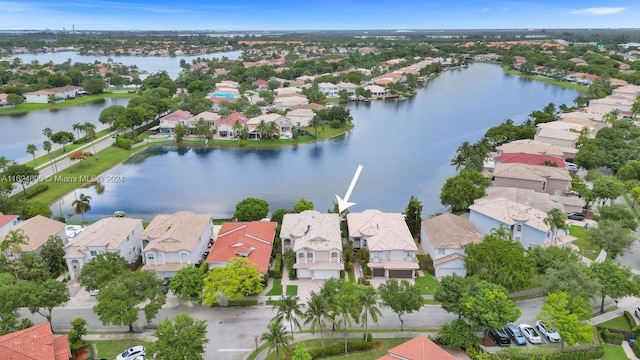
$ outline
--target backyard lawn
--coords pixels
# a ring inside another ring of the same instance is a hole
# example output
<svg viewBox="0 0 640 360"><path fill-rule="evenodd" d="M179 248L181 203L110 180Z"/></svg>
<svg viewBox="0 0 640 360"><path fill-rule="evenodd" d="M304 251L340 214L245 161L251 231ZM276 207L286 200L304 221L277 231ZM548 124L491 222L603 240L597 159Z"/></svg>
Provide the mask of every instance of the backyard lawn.
<svg viewBox="0 0 640 360"><path fill-rule="evenodd" d="M415 279L415 283L419 288L422 295L433 295L439 287L439 283L437 279L431 274L425 273L424 276L419 277Z"/></svg>

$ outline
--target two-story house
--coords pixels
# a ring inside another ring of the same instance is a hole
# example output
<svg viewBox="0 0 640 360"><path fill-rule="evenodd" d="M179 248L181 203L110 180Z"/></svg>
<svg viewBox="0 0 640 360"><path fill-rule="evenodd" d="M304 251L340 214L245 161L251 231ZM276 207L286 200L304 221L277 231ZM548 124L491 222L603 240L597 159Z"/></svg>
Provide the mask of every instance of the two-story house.
<svg viewBox="0 0 640 360"><path fill-rule="evenodd" d="M223 224L219 232L208 256L206 260L209 268L220 267L224 267L233 257L246 257L255 265L261 274L266 274L268 271L273 245L277 223L265 221L255 221L251 222L227 222Z"/></svg>
<svg viewBox="0 0 640 360"><path fill-rule="evenodd" d="M248 120L245 116L241 113L234 112L220 119L216 123L216 132L217 136L224 138L228 137L231 138L238 138L241 134L241 128L236 125L236 122L243 127L245 126Z"/></svg>
<svg viewBox="0 0 640 360"><path fill-rule="evenodd" d="M318 84L318 90L322 93L327 97L330 98L334 98L338 97L338 93L340 89L338 86L332 83L327 82L323 82Z"/></svg>
<svg viewBox="0 0 640 360"><path fill-rule="evenodd" d="M290 249L295 253L296 261L294 267L298 278L320 279L339 278L340 270L344 270L342 259L342 247L339 214L324 214L314 210L308 210L301 213L284 215L280 235L282 242L283 253Z"/></svg>
<svg viewBox="0 0 640 360"><path fill-rule="evenodd" d="M13 251L14 249L8 249L10 259L19 259L23 254L34 253L39 254L43 246L48 240L50 236L59 236L64 244L67 244L67 237L64 223L37 214L36 216L17 223L12 230L21 231L27 240L27 243L19 246L19 251ZM0 239L5 237L7 233L0 233Z"/></svg>
<svg viewBox="0 0 640 360"><path fill-rule="evenodd" d="M439 278L450 275L456 274L460 276L466 276L465 259L466 259L465 246L469 244L475 244L481 242L484 236L472 222L459 216L454 215L450 213L446 213L422 221L421 232L422 230L421 244L425 252L430 256L433 261L435 272L435 276Z"/></svg>
<svg viewBox="0 0 640 360"><path fill-rule="evenodd" d="M160 118L159 123L159 129L161 133L170 134L175 133L175 125L180 124L185 126L189 126L189 122L193 116L189 111L177 110L169 114Z"/></svg>
<svg viewBox="0 0 640 360"><path fill-rule="evenodd" d="M369 250L370 256L368 267L372 269L374 277L397 278L404 278L413 279L415 270L419 268L417 257L418 249L407 225L402 213L384 213L378 210L370 210L359 213L350 213L346 216L349 230L349 238L355 249L363 248Z"/></svg>
<svg viewBox="0 0 640 360"><path fill-rule="evenodd" d="M65 247L65 254L64 258L70 273L70 277L74 279L78 276L83 266L97 255L107 252L117 252L122 256L130 263L134 263L142 251L142 245L139 236L143 229L141 219L128 218L108 217L89 225L70 242Z"/></svg>
<svg viewBox="0 0 640 360"><path fill-rule="evenodd" d="M172 214L158 214L140 235L143 246L143 270L155 271L159 278L173 277L177 271L191 264L197 264L201 262L209 240L214 239L214 229L211 215L205 214L197 214L187 211L183 211Z"/></svg>
<svg viewBox="0 0 640 360"><path fill-rule="evenodd" d="M493 173L493 185L497 187L514 187L532 190L560 196L570 189L571 182L571 176L566 169L557 167L536 165L531 165L520 163L496 163Z"/></svg>

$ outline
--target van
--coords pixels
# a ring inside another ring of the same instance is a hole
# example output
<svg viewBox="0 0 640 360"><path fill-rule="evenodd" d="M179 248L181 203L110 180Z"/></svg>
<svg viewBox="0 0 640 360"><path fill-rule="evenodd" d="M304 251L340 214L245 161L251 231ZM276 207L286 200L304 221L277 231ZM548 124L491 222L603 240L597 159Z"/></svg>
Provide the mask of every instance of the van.
<svg viewBox="0 0 640 360"><path fill-rule="evenodd" d="M499 330L492 330L488 331L488 335L491 340L498 346L503 346L507 347L511 345L511 341L509 337L504 331L505 330L501 329Z"/></svg>

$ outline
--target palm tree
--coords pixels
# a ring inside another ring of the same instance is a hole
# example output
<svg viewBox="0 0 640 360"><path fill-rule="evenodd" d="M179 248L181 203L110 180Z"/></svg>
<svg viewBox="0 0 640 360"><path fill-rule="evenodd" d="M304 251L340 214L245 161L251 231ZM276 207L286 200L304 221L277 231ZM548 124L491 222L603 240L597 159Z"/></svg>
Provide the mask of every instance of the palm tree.
<svg viewBox="0 0 640 360"><path fill-rule="evenodd" d="M557 208L554 208L547 212L547 217L543 220L546 225L548 225L553 233L553 237L552 240L555 240L557 237L558 230L564 230L565 232L569 230L569 227L566 222L568 218L567 219L567 215Z"/></svg>
<svg viewBox="0 0 640 360"><path fill-rule="evenodd" d="M312 119L309 122L309 126L313 127L314 129L314 137L317 138L317 135L318 127L322 126L322 120L316 115L314 115Z"/></svg>
<svg viewBox="0 0 640 360"><path fill-rule="evenodd" d="M211 125L207 121L202 118L200 118L195 125L194 130L194 134L205 137L209 135L211 130L210 129Z"/></svg>
<svg viewBox="0 0 640 360"><path fill-rule="evenodd" d="M299 298L296 296L286 296L277 307L277 314L274 320L278 322L287 321L289 322L291 335L294 341L294 324L299 330L301 327L297 317L302 317L303 314L301 310L300 304L298 304Z"/></svg>
<svg viewBox="0 0 640 360"><path fill-rule="evenodd" d="M7 251L10 250L15 253L21 251L20 245L24 245L28 244L29 239L24 233L22 229L16 230L10 230L4 238L0 242L0 259L7 259L8 255Z"/></svg>
<svg viewBox="0 0 640 360"><path fill-rule="evenodd" d="M490 234L494 236L496 238L500 240L504 240L504 241L512 239L511 234L508 228L503 224L501 224L499 228L493 228L490 230Z"/></svg>
<svg viewBox="0 0 640 360"><path fill-rule="evenodd" d="M44 135L50 140L53 133L52 129L47 127L42 130L42 134Z"/></svg>
<svg viewBox="0 0 640 360"><path fill-rule="evenodd" d="M244 127L244 125L238 120L236 120L232 127L232 129L234 132L235 137L240 137L240 133L241 133Z"/></svg>
<svg viewBox="0 0 640 360"><path fill-rule="evenodd" d="M43 143L43 149L47 152L50 162L53 162L53 159L50 153L50 152L52 149L52 144L49 140L45 140ZM52 164L54 169L54 175L55 173L56 168L55 164Z"/></svg>
<svg viewBox="0 0 640 360"><path fill-rule="evenodd" d="M342 328L344 332L345 348L345 355L348 351L348 345L347 330L352 325L354 320L357 321L359 317L356 302L357 299L350 293L338 293L335 300L335 305L333 310L334 314L333 315L334 321L338 328Z"/></svg>
<svg viewBox="0 0 640 360"><path fill-rule="evenodd" d="M81 214L82 216L82 221L85 222L84 214L89 211L91 210L90 202L91 200L91 196L87 196L82 193L81 193L79 198L73 201L72 205L75 209L75 214Z"/></svg>
<svg viewBox="0 0 640 360"><path fill-rule="evenodd" d="M474 154L469 157L469 158L465 165L465 169L474 170L480 172L484 171L484 157L480 154Z"/></svg>
<svg viewBox="0 0 640 360"><path fill-rule="evenodd" d="M257 124L256 130L260 135L260 139L262 139L264 135L268 130L268 126L266 122L263 120L262 119L258 125Z"/></svg>
<svg viewBox="0 0 640 360"><path fill-rule="evenodd" d="M267 130L268 138L278 138L280 133L280 129L277 123L275 122L270 122L267 127Z"/></svg>
<svg viewBox="0 0 640 360"><path fill-rule="evenodd" d="M464 167L466 160L462 155L462 154L459 153L451 160L450 164L451 166L455 166L456 170L460 170L463 166Z"/></svg>
<svg viewBox="0 0 640 360"><path fill-rule="evenodd" d="M369 316L373 322L373 323L378 324L378 319L382 314L380 309L378 308L377 303L379 297L374 287L368 286L362 286L358 289L357 296L358 302L358 306L360 306L360 320L365 326L365 340L369 339L368 338L368 328Z"/></svg>
<svg viewBox="0 0 640 360"><path fill-rule="evenodd" d="M85 129L85 133L87 137L92 143L94 154L96 154L95 144L94 140L96 139L96 132L94 128L90 127Z"/></svg>
<svg viewBox="0 0 640 360"><path fill-rule="evenodd" d="M66 152L66 144L70 142L71 140L68 136L62 135L59 140L61 144L62 142L63 148L63 152Z"/></svg>
<svg viewBox="0 0 640 360"><path fill-rule="evenodd" d="M36 145L32 144L28 144L26 150L26 152L32 155L34 163L34 167L36 167L36 161L35 154L37 150L37 149Z"/></svg>
<svg viewBox="0 0 640 360"><path fill-rule="evenodd" d="M289 345L289 337L287 333L286 327L277 321L271 321L268 326L268 332L262 334L260 339L267 342L269 349L269 353L275 348L277 356L280 356L280 349L283 349L283 356L287 352Z"/></svg>
<svg viewBox="0 0 640 360"><path fill-rule="evenodd" d="M324 348L324 336L323 338L325 320L328 315L328 305L325 299L319 294L312 291L307 305L307 309L303 315L304 319L304 325L311 324L311 330L314 334L317 326L320 330L321 338L321 347Z"/></svg>
<svg viewBox="0 0 640 360"><path fill-rule="evenodd" d="M83 125L79 123L74 123L72 126L73 131L77 133L79 138L79 136L81 131L83 127Z"/></svg>

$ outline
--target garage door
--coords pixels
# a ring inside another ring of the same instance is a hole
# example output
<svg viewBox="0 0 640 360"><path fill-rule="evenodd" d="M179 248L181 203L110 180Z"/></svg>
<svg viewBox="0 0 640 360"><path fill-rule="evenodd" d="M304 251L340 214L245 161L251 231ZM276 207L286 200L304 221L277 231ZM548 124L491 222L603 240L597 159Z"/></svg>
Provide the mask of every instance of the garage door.
<svg viewBox="0 0 640 360"><path fill-rule="evenodd" d="M384 277L385 275L385 269L381 268L374 268L373 271L373 276L380 277Z"/></svg>
<svg viewBox="0 0 640 360"><path fill-rule="evenodd" d="M412 278L413 274L413 271L411 270L389 270L389 278Z"/></svg>
<svg viewBox="0 0 640 360"><path fill-rule="evenodd" d="M311 278L311 271L308 269L298 269L297 272L297 277L300 278Z"/></svg>
<svg viewBox="0 0 640 360"><path fill-rule="evenodd" d="M450 276L454 274L460 275L461 276L465 276L464 270L460 271L462 270L458 268L438 268L436 271L436 275L434 276L439 277Z"/></svg>
<svg viewBox="0 0 640 360"><path fill-rule="evenodd" d="M318 270L314 271L314 279L328 279L332 277L337 278L338 278L339 275L337 271L329 270Z"/></svg>

